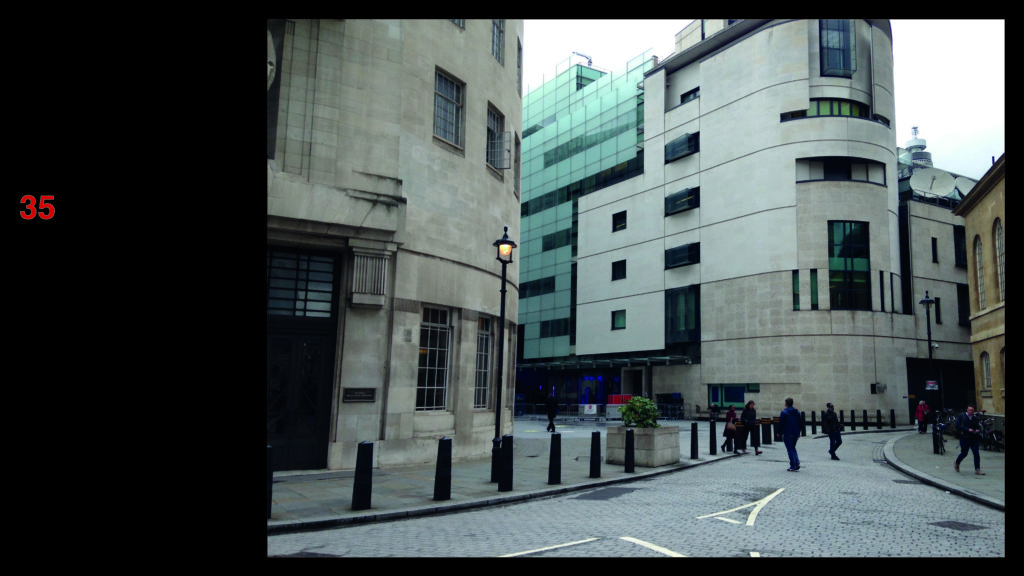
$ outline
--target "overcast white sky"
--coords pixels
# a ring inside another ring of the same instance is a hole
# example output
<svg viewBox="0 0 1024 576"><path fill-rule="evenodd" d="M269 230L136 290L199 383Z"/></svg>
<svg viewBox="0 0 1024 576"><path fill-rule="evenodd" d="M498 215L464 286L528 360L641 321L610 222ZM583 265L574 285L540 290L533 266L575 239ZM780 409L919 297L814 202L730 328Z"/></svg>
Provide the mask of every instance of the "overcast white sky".
<svg viewBox="0 0 1024 576"><path fill-rule="evenodd" d="M1004 20L891 20L893 31L897 145L903 147L912 137L912 127L917 126L936 167L976 179L981 177L1005 150L1005 55ZM693 20L524 20L524 89L529 92L554 76L556 67L570 56L576 61L586 61L571 54L575 51L591 57L594 67L615 71L623 69L628 61L647 50L663 59L674 51L674 35Z"/></svg>

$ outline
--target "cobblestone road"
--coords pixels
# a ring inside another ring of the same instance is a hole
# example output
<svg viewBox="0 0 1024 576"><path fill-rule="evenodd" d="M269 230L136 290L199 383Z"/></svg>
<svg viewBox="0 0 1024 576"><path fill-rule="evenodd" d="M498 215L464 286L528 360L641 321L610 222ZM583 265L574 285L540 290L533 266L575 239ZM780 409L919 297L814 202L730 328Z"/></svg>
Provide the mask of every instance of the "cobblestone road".
<svg viewBox="0 0 1024 576"><path fill-rule="evenodd" d="M771 450L760 456L749 455L689 470L544 500L461 513L342 528L319 532L268 536L268 556L557 557L811 557L1005 557L1005 514L916 481L886 465L881 452L889 434L847 435L836 462L827 457L828 439L802 438L798 443L802 470L790 473L784 450Z"/></svg>

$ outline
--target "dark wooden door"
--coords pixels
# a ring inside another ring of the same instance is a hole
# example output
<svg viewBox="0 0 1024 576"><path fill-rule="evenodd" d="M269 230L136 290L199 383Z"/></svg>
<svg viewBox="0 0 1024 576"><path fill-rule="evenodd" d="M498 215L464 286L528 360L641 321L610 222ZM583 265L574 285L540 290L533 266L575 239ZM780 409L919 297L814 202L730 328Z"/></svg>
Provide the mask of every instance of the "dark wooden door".
<svg viewBox="0 0 1024 576"><path fill-rule="evenodd" d="M268 330L267 402L268 444L274 448L274 470L302 470L326 468L332 390L333 356L329 335Z"/></svg>

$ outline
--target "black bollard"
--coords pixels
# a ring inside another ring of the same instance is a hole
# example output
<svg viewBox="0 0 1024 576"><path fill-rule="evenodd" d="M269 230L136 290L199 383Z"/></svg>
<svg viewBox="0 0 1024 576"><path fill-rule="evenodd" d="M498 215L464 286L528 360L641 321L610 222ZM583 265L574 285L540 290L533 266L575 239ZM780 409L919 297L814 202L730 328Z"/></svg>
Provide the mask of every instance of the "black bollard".
<svg viewBox="0 0 1024 576"><path fill-rule="evenodd" d="M691 437L690 448L691 454L690 459L698 459L698 437L697 422L695 421L691 423Z"/></svg>
<svg viewBox="0 0 1024 576"><path fill-rule="evenodd" d="M499 482L499 492L505 492L513 490L513 436L509 435L504 435L501 440L501 476Z"/></svg>
<svg viewBox="0 0 1024 576"><path fill-rule="evenodd" d="M773 435L778 434L781 438L780 421L780 417L776 416L772 418L772 429Z"/></svg>
<svg viewBox="0 0 1024 576"><path fill-rule="evenodd" d="M601 440L599 431L594 431L592 434L591 448L590 467L590 478L600 478L601 457L600 454L601 449L600 446Z"/></svg>
<svg viewBox="0 0 1024 576"><path fill-rule="evenodd" d="M433 499L436 501L447 500L451 499L452 462L451 464L452 452L452 439L447 437L442 437L439 441L438 448Z"/></svg>
<svg viewBox="0 0 1024 576"><path fill-rule="evenodd" d="M805 413L802 411L800 412L801 416L801 431L800 436L802 437L806 437L806 417Z"/></svg>
<svg viewBox="0 0 1024 576"><path fill-rule="evenodd" d="M356 467L354 480L351 510L362 510L369 509L371 505L372 477L372 465L373 443L365 441L358 444L356 462Z"/></svg>
<svg viewBox="0 0 1024 576"><path fill-rule="evenodd" d="M627 429L625 437L625 472L630 473L634 472L634 431L631 429Z"/></svg>
<svg viewBox="0 0 1024 576"><path fill-rule="evenodd" d="M273 472L272 459L273 455L272 448L269 444L267 450L267 519L271 518L272 487L273 479Z"/></svg>
<svg viewBox="0 0 1024 576"><path fill-rule="evenodd" d="M890 409L890 427L891 429L895 429L896 425L895 417L895 413L894 409Z"/></svg>
<svg viewBox="0 0 1024 576"><path fill-rule="evenodd" d="M876 409L876 429L879 430L882 428L882 420L881 411Z"/></svg>
<svg viewBox="0 0 1024 576"><path fill-rule="evenodd" d="M869 427L869 422L866 409L864 409L863 411L862 409L863 423L863 429L868 431Z"/></svg>
<svg viewBox="0 0 1024 576"><path fill-rule="evenodd" d="M734 446L734 451L746 451L746 440L745 436L743 432L744 428L742 421L738 421L735 423L736 429L736 436Z"/></svg>
<svg viewBox="0 0 1024 576"><path fill-rule="evenodd" d="M769 418L763 418L762 421L762 445L770 445L772 440L771 419Z"/></svg>
<svg viewBox="0 0 1024 576"><path fill-rule="evenodd" d="M841 410L838 411L839 417L840 428L841 430L845 429L845 421L844 412Z"/></svg>
<svg viewBox="0 0 1024 576"><path fill-rule="evenodd" d="M709 431L710 453L713 456L717 454L717 446L716 429L715 420L713 417L709 419Z"/></svg>
<svg viewBox="0 0 1024 576"><path fill-rule="evenodd" d="M492 441L491 481L489 482L494 483L499 482L501 466L500 451L501 440L499 437L495 437Z"/></svg>
<svg viewBox="0 0 1024 576"><path fill-rule="evenodd" d="M816 411L812 411L811 425L812 429L812 435L816 435L816 424L817 426L816 417Z"/></svg>
<svg viewBox="0 0 1024 576"><path fill-rule="evenodd" d="M549 461L549 468L548 483L556 485L560 484L561 462L560 437L560 433L553 433L551 436L551 443Z"/></svg>
<svg viewBox="0 0 1024 576"><path fill-rule="evenodd" d="M852 431L856 430L855 410L851 409L850 414L851 412L851 429Z"/></svg>

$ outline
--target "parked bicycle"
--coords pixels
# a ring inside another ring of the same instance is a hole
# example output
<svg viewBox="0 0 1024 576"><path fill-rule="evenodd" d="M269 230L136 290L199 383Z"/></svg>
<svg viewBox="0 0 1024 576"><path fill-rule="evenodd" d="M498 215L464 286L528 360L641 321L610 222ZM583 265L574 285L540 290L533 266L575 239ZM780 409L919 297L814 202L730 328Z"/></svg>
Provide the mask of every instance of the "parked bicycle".
<svg viewBox="0 0 1024 576"><path fill-rule="evenodd" d="M979 439L981 448L985 450L994 450L998 451L1002 449L1004 445L1001 431L994 430L994 418L982 418L980 421L982 426Z"/></svg>

